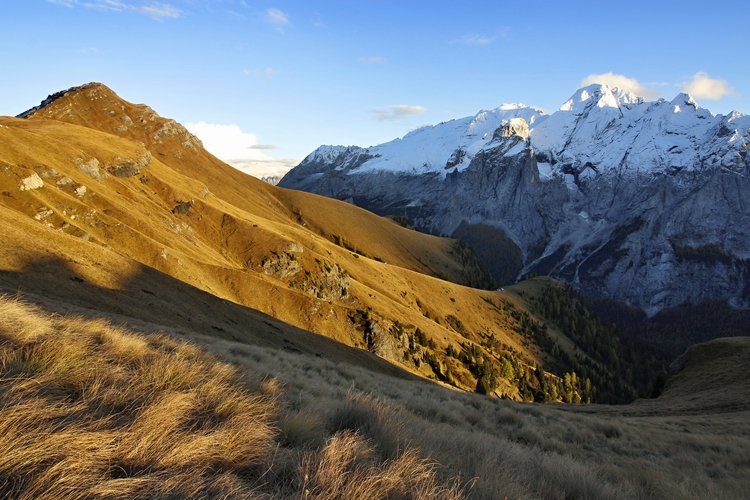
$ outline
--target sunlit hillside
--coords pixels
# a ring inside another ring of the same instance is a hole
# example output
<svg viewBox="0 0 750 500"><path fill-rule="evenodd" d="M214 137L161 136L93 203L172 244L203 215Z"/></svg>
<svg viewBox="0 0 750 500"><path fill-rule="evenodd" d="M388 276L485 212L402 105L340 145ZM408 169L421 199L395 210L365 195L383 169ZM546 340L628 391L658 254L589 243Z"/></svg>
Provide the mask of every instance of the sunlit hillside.
<svg viewBox="0 0 750 500"><path fill-rule="evenodd" d="M531 304L513 289L486 291L460 285L479 281L484 271L469 249L453 240L422 234L348 204L305 193L280 189L237 171L206 152L199 141L176 122L160 117L147 106L127 103L102 84L90 84L53 96L23 118L0 118L0 217L4 221L0 249L0 286L7 292L22 292L149 321L195 329L224 338L247 340L243 319L234 316L233 304L249 307L294 326L373 353L397 367L455 387L520 400L554 401L632 399L650 382L621 382L615 369L576 353L576 346L559 327L534 312ZM569 381L563 377L576 371L578 375Z"/></svg>

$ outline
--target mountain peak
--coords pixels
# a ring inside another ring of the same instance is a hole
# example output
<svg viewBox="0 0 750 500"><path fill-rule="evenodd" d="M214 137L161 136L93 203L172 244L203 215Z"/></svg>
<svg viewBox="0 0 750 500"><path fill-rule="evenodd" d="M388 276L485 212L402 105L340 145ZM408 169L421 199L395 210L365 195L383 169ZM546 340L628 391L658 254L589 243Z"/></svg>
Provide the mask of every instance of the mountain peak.
<svg viewBox="0 0 750 500"><path fill-rule="evenodd" d="M700 109L700 107L697 103L689 94L685 93L679 93L670 103L671 105L678 106L690 106L696 109Z"/></svg>
<svg viewBox="0 0 750 500"><path fill-rule="evenodd" d="M686 94L652 103L619 88L598 84L581 88L557 111L547 116L521 105L505 105L467 117L424 128L395 141L368 148L368 154L341 154L330 162L303 162L282 180L281 187L302 189L345 199L385 214L409 216L419 228L450 235L463 223L500 227L522 252L526 271L557 275L590 294L625 300L652 313L664 307L708 297L728 299L740 307L750 303L744 282L750 274L736 266L750 257L750 218L742 204L750 192L746 151L750 138L750 115L714 116ZM700 275L692 263L704 258L705 248L716 248L715 267L701 267ZM677 279L681 272L695 277Z"/></svg>
<svg viewBox="0 0 750 500"><path fill-rule="evenodd" d="M595 104L599 108L609 107L618 108L624 104L638 104L644 102L643 98L625 90L603 84L592 84L577 90L560 108L560 111L566 111L581 112L588 107Z"/></svg>
<svg viewBox="0 0 750 500"><path fill-rule="evenodd" d="M103 84L98 82L92 82L77 86L76 86L48 95L39 105L29 109L18 115L17 118L27 118L34 113L46 107L61 98L69 94L74 94L85 90L94 89L100 89L114 95L114 92Z"/></svg>
<svg viewBox="0 0 750 500"><path fill-rule="evenodd" d="M522 103L505 103L500 105L497 109L504 111L528 108L529 107Z"/></svg>

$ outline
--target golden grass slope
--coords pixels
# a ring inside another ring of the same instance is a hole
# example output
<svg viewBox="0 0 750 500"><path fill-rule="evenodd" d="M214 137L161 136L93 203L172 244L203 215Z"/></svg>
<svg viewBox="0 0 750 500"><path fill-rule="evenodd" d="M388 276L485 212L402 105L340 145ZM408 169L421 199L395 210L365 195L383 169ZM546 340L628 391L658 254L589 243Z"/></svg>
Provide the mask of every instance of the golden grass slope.
<svg viewBox="0 0 750 500"><path fill-rule="evenodd" d="M719 387L708 379L712 363L731 373L747 367L750 347L746 338L731 339L731 353L722 339L700 346L666 390L672 396L625 406L531 405L462 393L422 381L386 376L349 364L283 349L242 344L185 331L181 335L221 356L235 368L203 353L196 345L158 335L138 336L102 321L50 315L16 300L0 299L0 427L0 449L11 450L0 455L0 497L21 498L429 498L605 499L658 498L683 499L744 499L750 485L750 406L747 399L700 414L700 403L681 390L713 391L729 402L737 387ZM673 414L674 404L691 406L692 412Z"/></svg>
<svg viewBox="0 0 750 500"><path fill-rule="evenodd" d="M490 337L516 352L523 363L544 363L537 349L513 331L516 321L483 300L505 298L521 308L526 307L509 293L479 291L436 278L436 274L460 282L462 269L450 254L452 240L420 234L343 202L273 187L235 170L204 151L199 141L176 122L162 118L146 106L127 103L101 84L90 84L73 90L23 119L0 117L0 210L3 218L0 267L4 291L35 293L89 308L152 320L163 307L171 312L164 317L184 325L192 314L178 311L180 303L206 302L183 289L177 294L157 285L163 274L224 300L259 310L287 323L375 353L414 372L434 377L433 369L418 359L404 359L410 341L388 334L397 321L412 333L418 328L442 350L459 342L479 343ZM457 386L473 391L476 380L465 368L455 365ZM355 319L359 311L368 311L377 328L364 329ZM113 305L110 291L124 290L139 297ZM128 286L132 275L147 276L148 285ZM367 257L333 243L337 236ZM229 329L216 323L215 334L226 337ZM451 327L450 315L461 321L463 329ZM511 386L503 392L509 397L519 397ZM73 271L58 272L61 266Z"/></svg>
<svg viewBox="0 0 750 500"><path fill-rule="evenodd" d="M22 291L24 295L51 310L63 313L72 310L88 317L112 317L117 315L130 324L136 319L179 334L187 330L243 343L288 350L333 360L341 360L395 376L408 376L407 372L366 351L353 348L324 336L312 334L262 313L220 298L119 254L112 250L60 232L45 229L32 219L11 211L0 211L0 223L4 231L4 244L0 246L0 260L4 265L0 273L0 288L11 293Z"/></svg>
<svg viewBox="0 0 750 500"><path fill-rule="evenodd" d="M282 438L276 417L284 411L273 394L274 384L244 375L255 384L253 390L241 383L236 369L203 353L193 345L159 336L143 338L100 321L45 315L39 310L2 297L0 309L0 498L68 499L87 498L318 498L461 498L458 488L437 482L434 467L413 448L405 448L387 460L376 455L371 445L353 431L336 432L316 449L280 447Z"/></svg>

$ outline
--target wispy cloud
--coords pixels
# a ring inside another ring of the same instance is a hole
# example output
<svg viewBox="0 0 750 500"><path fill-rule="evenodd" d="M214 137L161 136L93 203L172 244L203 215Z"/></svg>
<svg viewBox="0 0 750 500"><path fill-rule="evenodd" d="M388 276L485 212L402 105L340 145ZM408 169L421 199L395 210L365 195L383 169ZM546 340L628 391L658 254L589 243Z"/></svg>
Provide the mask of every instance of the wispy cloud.
<svg viewBox="0 0 750 500"><path fill-rule="evenodd" d="M494 37L490 37L482 35L472 34L470 35L466 35L458 39L453 41L453 43L462 43L460 44L479 46L491 44L495 39Z"/></svg>
<svg viewBox="0 0 750 500"><path fill-rule="evenodd" d="M369 64L381 63L385 61L384 57L378 56L373 56L371 57L362 57L358 59L358 62Z"/></svg>
<svg viewBox="0 0 750 500"><path fill-rule="evenodd" d="M90 0L86 1L76 0L47 0L47 2L71 8L80 7L115 12L135 12L159 20L167 18L180 18L183 12L171 4L156 2L144 2L136 3L117 0Z"/></svg>
<svg viewBox="0 0 750 500"><path fill-rule="evenodd" d="M374 119L378 121L390 121L407 118L413 115L424 114L427 110L423 106L409 105L393 105L382 107L371 110Z"/></svg>
<svg viewBox="0 0 750 500"><path fill-rule="evenodd" d="M717 100L725 96L732 95L739 95L728 84L725 80L710 78L706 72L700 71L694 75L691 81L682 83L681 87L683 91L691 95L692 97L700 99Z"/></svg>
<svg viewBox="0 0 750 500"><path fill-rule="evenodd" d="M276 149L276 146L271 144L254 144L248 147L251 149L266 150L271 150Z"/></svg>
<svg viewBox="0 0 750 500"><path fill-rule="evenodd" d="M591 74L580 82L580 86L584 87L593 84L603 84L612 87L617 87L621 89L632 93L647 99L651 99L658 96L659 92L649 88L636 80L638 79L626 77L625 75L610 72L601 74Z"/></svg>
<svg viewBox="0 0 750 500"><path fill-rule="evenodd" d="M181 16L181 11L173 6L166 4L150 4L152 5L134 6L129 6L127 7L137 12L151 17L155 19L170 18L177 18Z"/></svg>
<svg viewBox="0 0 750 500"><path fill-rule="evenodd" d="M274 8L268 8L264 17L264 21L269 24L275 27L275 29L281 33L284 33L284 28L289 22L287 15L278 9Z"/></svg>

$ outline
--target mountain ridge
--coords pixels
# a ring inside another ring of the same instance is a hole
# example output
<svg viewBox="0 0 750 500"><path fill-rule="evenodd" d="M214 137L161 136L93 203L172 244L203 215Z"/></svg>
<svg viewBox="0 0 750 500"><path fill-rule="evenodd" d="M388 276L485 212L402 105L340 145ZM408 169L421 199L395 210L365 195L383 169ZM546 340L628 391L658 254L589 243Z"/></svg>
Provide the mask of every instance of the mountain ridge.
<svg viewBox="0 0 750 500"><path fill-rule="evenodd" d="M424 231L450 235L462 224L483 224L499 228L520 247L524 257L517 275L532 272L558 277L590 295L615 299L654 313L661 309L710 298L727 300L736 307L748 306L750 295L750 208L743 200L750 196L749 166L746 162L747 145L750 140L750 117L738 112L714 116L686 94L650 102L633 94L603 85L592 85L577 91L557 112L547 115L518 104L495 109L493 120L487 121L488 112L419 129L391 142L369 148L322 146L282 179L281 187L300 189L348 201L383 215L407 216ZM711 245L723 255L699 265L684 256ZM491 124L484 129L474 126L479 123Z"/></svg>

